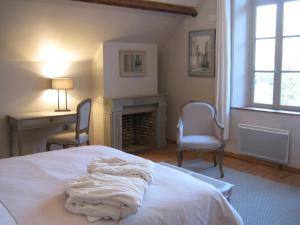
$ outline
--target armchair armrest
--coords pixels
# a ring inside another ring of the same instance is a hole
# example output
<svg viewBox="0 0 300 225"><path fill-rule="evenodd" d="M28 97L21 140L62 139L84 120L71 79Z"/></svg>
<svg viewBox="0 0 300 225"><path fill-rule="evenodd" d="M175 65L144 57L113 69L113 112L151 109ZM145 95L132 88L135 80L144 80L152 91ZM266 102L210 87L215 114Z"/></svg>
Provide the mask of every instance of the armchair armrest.
<svg viewBox="0 0 300 225"><path fill-rule="evenodd" d="M183 136L183 122L180 116L177 127L177 144L180 144L182 136Z"/></svg>
<svg viewBox="0 0 300 225"><path fill-rule="evenodd" d="M214 121L215 119L216 129L217 127L220 131L220 135L219 137L221 140L222 145L226 144L225 143L224 138L224 127L218 120L216 116L215 115Z"/></svg>
<svg viewBox="0 0 300 225"><path fill-rule="evenodd" d="M215 120L216 124L220 129L224 129L224 127L216 118Z"/></svg>

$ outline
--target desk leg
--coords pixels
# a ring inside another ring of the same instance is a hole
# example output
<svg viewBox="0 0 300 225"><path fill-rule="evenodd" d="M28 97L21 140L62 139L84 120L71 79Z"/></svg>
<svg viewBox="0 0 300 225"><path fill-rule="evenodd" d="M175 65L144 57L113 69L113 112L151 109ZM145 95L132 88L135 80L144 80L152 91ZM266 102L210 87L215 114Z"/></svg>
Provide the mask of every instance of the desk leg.
<svg viewBox="0 0 300 225"><path fill-rule="evenodd" d="M18 155L21 156L22 154L22 140L23 136L22 138L23 134L22 129L17 129L17 135L18 149Z"/></svg>

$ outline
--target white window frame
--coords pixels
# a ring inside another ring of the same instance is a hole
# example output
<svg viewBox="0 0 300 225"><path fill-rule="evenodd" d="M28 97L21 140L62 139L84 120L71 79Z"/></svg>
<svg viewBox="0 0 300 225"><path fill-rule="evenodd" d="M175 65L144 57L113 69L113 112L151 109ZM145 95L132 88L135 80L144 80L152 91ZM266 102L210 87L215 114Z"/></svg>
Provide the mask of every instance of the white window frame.
<svg viewBox="0 0 300 225"><path fill-rule="evenodd" d="M250 89L250 106L260 108L265 108L279 110L300 111L300 106L290 106L280 105L281 77L283 73L300 73L300 71L282 71L282 57L283 47L282 45L284 37L300 37L300 35L287 36L283 36L284 3L290 1L298 1L296 0L255 0L252 4L252 19L253 17L251 28L253 29L250 31L252 38L250 46L251 61L250 64L251 65L250 72ZM256 40L261 39L274 39L274 37L256 38L256 7L263 5L267 5L270 4L277 4L276 26L275 45L275 54L274 71L269 71L255 70L255 58ZM254 102L254 92L255 72L270 72L274 73L273 98L273 104L263 104Z"/></svg>

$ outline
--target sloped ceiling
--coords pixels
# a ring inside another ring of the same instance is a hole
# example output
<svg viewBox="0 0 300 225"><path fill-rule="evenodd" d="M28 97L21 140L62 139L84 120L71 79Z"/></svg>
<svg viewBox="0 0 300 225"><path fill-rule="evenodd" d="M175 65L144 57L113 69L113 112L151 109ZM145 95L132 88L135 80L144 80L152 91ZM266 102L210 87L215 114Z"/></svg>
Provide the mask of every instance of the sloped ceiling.
<svg viewBox="0 0 300 225"><path fill-rule="evenodd" d="M156 12L117 7L64 0L0 0L0 60L27 61L36 61L43 60L41 55L44 50L51 47L62 49L68 57L68 60L83 60L90 59L95 53L97 48L101 42L110 40L134 42L163 44L173 32L185 16ZM159 1L173 3L184 5L193 6L197 5L199 0L161 0Z"/></svg>

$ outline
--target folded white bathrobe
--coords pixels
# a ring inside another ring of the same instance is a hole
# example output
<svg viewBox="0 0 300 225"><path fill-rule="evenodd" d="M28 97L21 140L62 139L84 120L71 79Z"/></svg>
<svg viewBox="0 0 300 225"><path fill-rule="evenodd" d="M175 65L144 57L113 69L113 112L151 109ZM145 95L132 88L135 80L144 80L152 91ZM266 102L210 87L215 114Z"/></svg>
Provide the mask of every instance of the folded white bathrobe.
<svg viewBox="0 0 300 225"><path fill-rule="evenodd" d="M148 160L131 160L127 161L114 157L116 158L99 158L92 161L88 166L88 173L101 173L121 176L132 177L140 177L147 181L150 184L152 181L153 173L153 169L154 165L152 161Z"/></svg>
<svg viewBox="0 0 300 225"><path fill-rule="evenodd" d="M88 175L80 178L70 184L66 191L69 196L64 206L69 210L74 213L86 215L91 222L101 219L113 219L115 220L123 218L137 212L138 208L140 207L149 184L152 180L153 172L153 162L146 160L144 164L142 161L126 161L115 158L109 159L97 159L92 161L88 166ZM111 167L109 162L112 162Z"/></svg>

